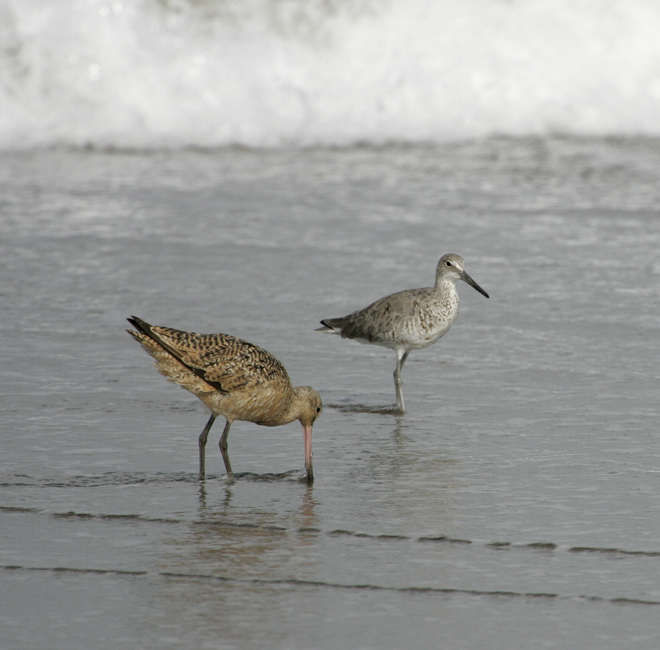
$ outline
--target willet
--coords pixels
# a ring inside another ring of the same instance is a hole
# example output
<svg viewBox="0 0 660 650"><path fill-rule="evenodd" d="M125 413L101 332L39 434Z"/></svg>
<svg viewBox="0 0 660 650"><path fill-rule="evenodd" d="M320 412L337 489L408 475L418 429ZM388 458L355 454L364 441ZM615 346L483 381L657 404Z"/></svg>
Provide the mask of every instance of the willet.
<svg viewBox="0 0 660 650"><path fill-rule="evenodd" d="M219 444L228 477L234 478L229 459L227 439L232 422L236 420L248 421L259 425L275 427L299 420L303 428L307 482L313 482L312 448L312 428L323 407L319 394L310 386L292 387L288 373L280 361L264 349L243 340L222 333L206 335L151 325L140 318L133 316L127 320L139 331L126 330L156 361L156 369L169 380L180 385L198 397L211 410L211 416L199 437L199 480L205 477L205 450L208 434L217 416L222 414L226 422Z"/></svg>
<svg viewBox="0 0 660 650"><path fill-rule="evenodd" d="M343 338L353 339L361 343L379 345L395 350L397 361L394 376L397 407L403 414L405 410L402 387L401 370L411 350L425 348L436 342L450 329L458 314L459 298L455 284L458 279L465 281L488 299L489 295L464 271L464 259L456 254L444 254L437 264L435 286L427 288L409 289L383 297L365 308L343 317L321 320L322 327L315 330L338 334Z"/></svg>

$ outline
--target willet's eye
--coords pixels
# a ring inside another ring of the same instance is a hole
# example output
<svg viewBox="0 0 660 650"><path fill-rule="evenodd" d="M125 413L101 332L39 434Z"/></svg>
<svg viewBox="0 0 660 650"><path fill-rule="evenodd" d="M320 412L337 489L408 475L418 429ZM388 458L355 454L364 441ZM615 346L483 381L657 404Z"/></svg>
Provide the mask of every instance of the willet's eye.
<svg viewBox="0 0 660 650"><path fill-rule="evenodd" d="M446 261L446 266L451 267L452 265L453 264L449 261Z"/></svg>

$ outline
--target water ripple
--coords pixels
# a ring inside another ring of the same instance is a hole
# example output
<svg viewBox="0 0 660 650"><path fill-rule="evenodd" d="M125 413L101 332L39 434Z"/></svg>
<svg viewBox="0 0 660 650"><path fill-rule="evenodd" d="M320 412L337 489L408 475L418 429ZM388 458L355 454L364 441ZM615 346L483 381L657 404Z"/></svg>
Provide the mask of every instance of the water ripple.
<svg viewBox="0 0 660 650"><path fill-rule="evenodd" d="M579 554L592 554L613 556L659 558L660 550L635 550L609 547L565 546L551 542L542 541L527 543L517 543L509 541L487 541L453 538L445 535L416 537L398 534L372 533L342 529L335 529L327 531L314 527L288 528L284 526L244 522L191 520L174 517L151 517L136 513L93 513L69 511L61 512L52 512L37 508L0 505L0 512L22 514L40 514L59 519L118 521L136 521L145 523L187 525L231 529L244 529L281 534L324 535L331 537L342 537L396 543L426 543L461 545L486 548L497 552L523 550L527 551L564 552Z"/></svg>
<svg viewBox="0 0 660 650"><path fill-rule="evenodd" d="M6 571L43 572L100 575L109 575L121 577L145 577L197 581L208 581L263 586L300 587L305 588L371 591L414 594L461 595L483 597L530 599L580 600L595 603L604 603L626 605L660 606L660 601L620 597L609 598L589 595L563 595L556 593L532 592L521 592L506 590L489 590L410 586L387 586L372 584L357 584L287 578L282 579L242 578L218 575L180 572L156 572L133 570L101 569L77 567L38 567L19 565L2 565L0 568Z"/></svg>

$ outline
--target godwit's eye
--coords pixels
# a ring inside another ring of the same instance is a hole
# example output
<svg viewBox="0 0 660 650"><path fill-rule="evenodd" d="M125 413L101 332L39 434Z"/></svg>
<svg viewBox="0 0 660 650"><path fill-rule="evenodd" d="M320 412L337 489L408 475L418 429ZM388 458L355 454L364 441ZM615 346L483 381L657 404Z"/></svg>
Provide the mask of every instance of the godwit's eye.
<svg viewBox="0 0 660 650"><path fill-rule="evenodd" d="M321 408L319 406L318 408L317 406L316 411L317 414L321 412Z"/></svg>

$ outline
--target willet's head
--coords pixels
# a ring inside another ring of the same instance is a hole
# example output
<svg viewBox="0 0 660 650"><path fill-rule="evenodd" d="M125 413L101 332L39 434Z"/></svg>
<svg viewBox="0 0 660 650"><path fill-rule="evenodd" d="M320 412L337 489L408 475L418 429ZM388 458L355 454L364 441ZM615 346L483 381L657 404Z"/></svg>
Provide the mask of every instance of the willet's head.
<svg viewBox="0 0 660 650"><path fill-rule="evenodd" d="M457 254L448 253L442 256L438 263L436 270L436 283L443 278L449 279L453 281L462 280L471 286L487 298L489 298L488 293L479 286L468 274L464 269L465 263L464 258Z"/></svg>

